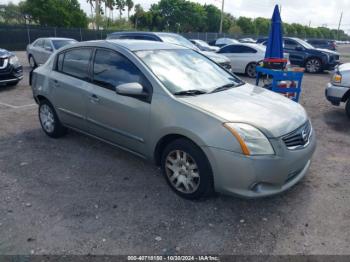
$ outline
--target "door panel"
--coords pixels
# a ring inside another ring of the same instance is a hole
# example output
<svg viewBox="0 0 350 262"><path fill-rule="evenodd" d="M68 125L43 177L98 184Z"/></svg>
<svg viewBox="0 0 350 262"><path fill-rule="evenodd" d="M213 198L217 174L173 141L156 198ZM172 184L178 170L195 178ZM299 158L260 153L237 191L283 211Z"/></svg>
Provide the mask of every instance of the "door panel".
<svg viewBox="0 0 350 262"><path fill-rule="evenodd" d="M50 83L52 94L51 98L61 121L68 125L82 130L87 132L86 115L89 96L92 88L88 81L88 73L92 52L92 48L74 48L58 55L57 62L57 66L56 70L51 72Z"/></svg>
<svg viewBox="0 0 350 262"><path fill-rule="evenodd" d="M93 70L93 85L89 99L87 116L89 132L95 135L138 153L145 154L145 143L147 143L149 124L150 103L149 101L127 96L118 95L114 90L117 85L126 83L137 82L141 84L150 96L152 91L149 83L137 67L132 62L122 55L113 51L105 49L98 49L95 54Z"/></svg>
<svg viewBox="0 0 350 262"><path fill-rule="evenodd" d="M133 151L143 154L145 149L146 136L148 128L150 105L149 103L130 97L118 95L116 92L99 86L94 86L89 97L87 117L89 128L89 132L92 134L132 150Z"/></svg>

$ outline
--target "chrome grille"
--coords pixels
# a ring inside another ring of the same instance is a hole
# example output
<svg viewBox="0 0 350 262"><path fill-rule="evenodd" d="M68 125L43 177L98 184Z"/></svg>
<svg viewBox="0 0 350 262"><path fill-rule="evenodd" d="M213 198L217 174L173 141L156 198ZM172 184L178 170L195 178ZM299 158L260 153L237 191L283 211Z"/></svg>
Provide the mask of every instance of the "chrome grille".
<svg viewBox="0 0 350 262"><path fill-rule="evenodd" d="M307 121L304 125L300 127L296 130L285 136L282 139L289 150L294 150L306 147L309 143L309 140L312 133L312 127L310 121Z"/></svg>

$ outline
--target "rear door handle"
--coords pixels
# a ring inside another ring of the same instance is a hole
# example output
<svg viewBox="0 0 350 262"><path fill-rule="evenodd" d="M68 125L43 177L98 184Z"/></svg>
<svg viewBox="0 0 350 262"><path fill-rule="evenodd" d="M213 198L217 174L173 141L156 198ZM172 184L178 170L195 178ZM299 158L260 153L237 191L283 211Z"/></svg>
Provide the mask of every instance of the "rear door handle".
<svg viewBox="0 0 350 262"><path fill-rule="evenodd" d="M99 102L99 98L96 94L92 94L91 97L90 101L94 103L98 103Z"/></svg>

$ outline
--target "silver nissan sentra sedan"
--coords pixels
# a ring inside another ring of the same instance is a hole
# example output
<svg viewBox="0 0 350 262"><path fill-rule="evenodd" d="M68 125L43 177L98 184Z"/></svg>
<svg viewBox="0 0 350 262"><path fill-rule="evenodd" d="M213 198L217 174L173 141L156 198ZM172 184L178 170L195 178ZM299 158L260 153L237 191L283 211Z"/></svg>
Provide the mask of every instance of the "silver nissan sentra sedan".
<svg viewBox="0 0 350 262"><path fill-rule="evenodd" d="M146 159L152 160L161 167L167 182L176 193L187 199L196 199L217 192L251 198L268 196L280 193L290 188L303 178L310 166L310 162L316 146L316 138L310 121L302 106L280 95L244 82L206 57L195 51L167 43L135 40L103 40L70 45L56 52L45 64L34 71L32 78L32 86L34 98L39 105L39 118L43 131L50 137L57 138L66 134L67 128L76 130L126 150Z"/></svg>

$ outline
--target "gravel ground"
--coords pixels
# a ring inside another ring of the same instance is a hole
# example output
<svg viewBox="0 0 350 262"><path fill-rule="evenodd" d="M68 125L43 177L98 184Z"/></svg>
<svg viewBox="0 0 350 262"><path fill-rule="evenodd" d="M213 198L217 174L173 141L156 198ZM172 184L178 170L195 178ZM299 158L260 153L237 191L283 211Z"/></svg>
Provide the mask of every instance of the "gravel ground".
<svg viewBox="0 0 350 262"><path fill-rule="evenodd" d="M330 77L329 73L304 76L302 102L311 118L318 137L318 147L309 173L299 184L283 195L259 200L244 200L232 197L218 196L199 202L186 201L178 197L168 188L158 168L128 153L74 132L59 140L50 139L41 131L37 117L37 107L34 103L28 83L28 68L24 52L17 52L25 67L25 79L15 88L0 87L0 254L198 254L202 253L229 254L350 254L350 121L345 115L344 106L334 107L325 100L324 89ZM349 55L350 47L341 47L341 53Z"/></svg>

